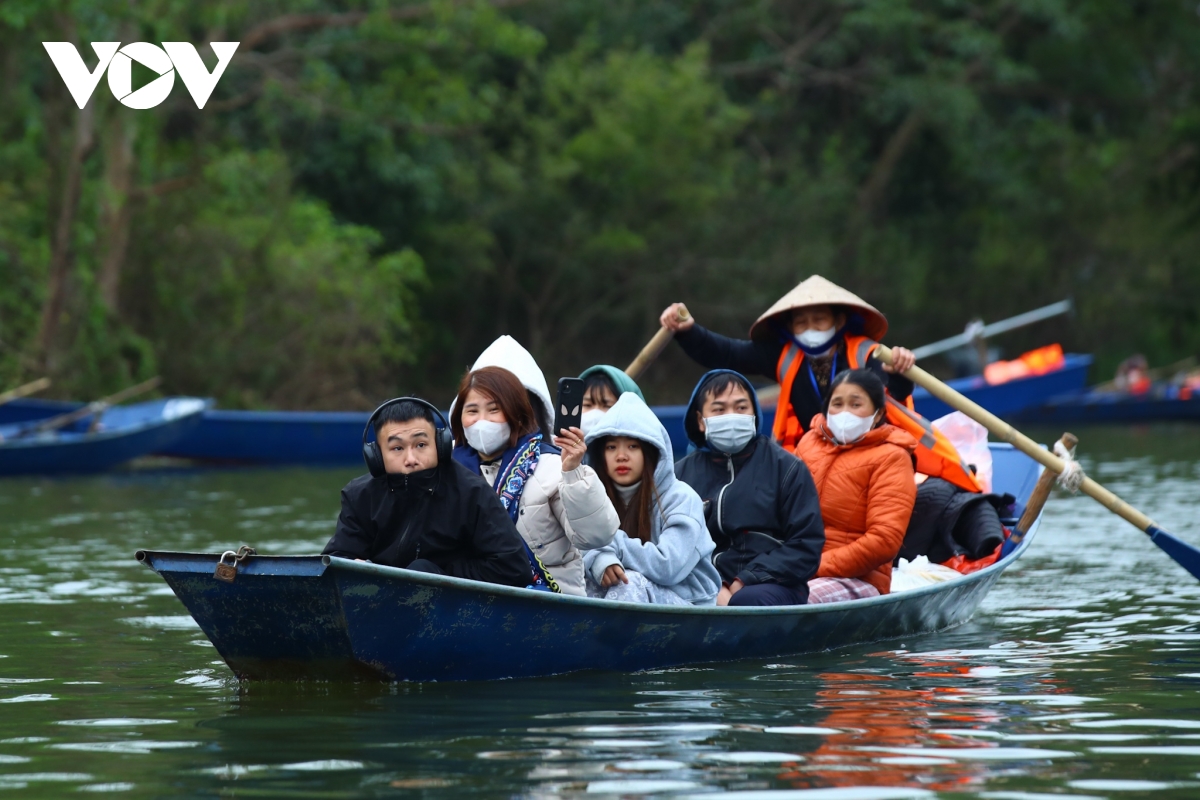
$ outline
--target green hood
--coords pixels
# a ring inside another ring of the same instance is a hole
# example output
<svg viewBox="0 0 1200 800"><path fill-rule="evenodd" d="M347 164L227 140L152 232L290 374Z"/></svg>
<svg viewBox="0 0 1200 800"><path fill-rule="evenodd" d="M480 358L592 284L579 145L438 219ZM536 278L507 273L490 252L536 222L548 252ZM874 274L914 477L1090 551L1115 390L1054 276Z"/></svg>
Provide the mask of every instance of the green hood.
<svg viewBox="0 0 1200 800"><path fill-rule="evenodd" d="M644 401L646 400L636 382L623 371L610 365L596 365L584 371L578 378L586 380L589 376L598 372L604 373L614 384L618 390L618 395L627 392L632 392Z"/></svg>

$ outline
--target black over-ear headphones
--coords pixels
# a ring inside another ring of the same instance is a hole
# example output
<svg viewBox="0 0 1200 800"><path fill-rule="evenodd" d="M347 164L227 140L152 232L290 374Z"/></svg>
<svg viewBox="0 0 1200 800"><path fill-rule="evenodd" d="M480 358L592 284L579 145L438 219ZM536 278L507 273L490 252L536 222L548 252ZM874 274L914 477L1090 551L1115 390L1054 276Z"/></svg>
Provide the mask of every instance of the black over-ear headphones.
<svg viewBox="0 0 1200 800"><path fill-rule="evenodd" d="M432 404L421 398L408 396L391 399L379 406L371 415L366 424L363 434L363 457L372 477L383 477L386 473L382 454L380 451L374 426L375 422L384 410L401 402L413 402L429 409L442 424L439 428L435 422L435 442L439 465L444 465L450 460L453 446L453 434L444 414Z"/></svg>

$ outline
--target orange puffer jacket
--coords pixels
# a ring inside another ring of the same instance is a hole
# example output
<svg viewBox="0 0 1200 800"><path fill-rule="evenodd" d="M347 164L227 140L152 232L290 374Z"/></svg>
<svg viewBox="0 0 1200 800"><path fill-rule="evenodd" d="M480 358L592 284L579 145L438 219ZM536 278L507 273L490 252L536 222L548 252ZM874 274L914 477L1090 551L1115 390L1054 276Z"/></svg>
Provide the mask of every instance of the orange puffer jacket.
<svg viewBox="0 0 1200 800"><path fill-rule="evenodd" d="M907 432L888 424L872 430L861 439L848 445L837 444L827 428L824 414L817 414L794 451L808 466L817 488L826 536L817 577L857 578L870 582L882 595L890 591L892 563L901 548L916 497L913 457L917 442Z"/></svg>

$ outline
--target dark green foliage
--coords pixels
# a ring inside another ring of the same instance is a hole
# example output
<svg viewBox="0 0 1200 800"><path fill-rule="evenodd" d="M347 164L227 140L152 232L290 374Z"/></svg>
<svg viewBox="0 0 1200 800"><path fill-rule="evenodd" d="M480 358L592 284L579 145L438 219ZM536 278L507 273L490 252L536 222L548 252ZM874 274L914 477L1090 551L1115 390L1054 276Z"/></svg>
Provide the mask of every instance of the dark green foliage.
<svg viewBox="0 0 1200 800"><path fill-rule="evenodd" d="M993 320L1073 294L1080 313L1000 341L1011 353L1052 340L1101 355L1101 375L1135 349L1162 363L1200 350L1200 97L1200 20L1194 3L1067 0L670 0L435 2L126 3L115 0L8 0L0 12L0 387L49 372L59 394L90 398L157 373L168 391L216 396L224 406L368 407L383 396L412 389L442 399L472 358L499 333L511 333L533 350L551 380L598 362L625 364L652 333L665 303L684 299L703 323L736 335L795 282L816 271L862 294L890 314L890 342L912 346L957 332L972 315ZM244 41L205 110L198 110L180 83L158 109L137 112L116 104L102 80L85 115L75 107L40 44L41 40ZM644 378L654 401L681 400L697 372L672 351Z"/></svg>

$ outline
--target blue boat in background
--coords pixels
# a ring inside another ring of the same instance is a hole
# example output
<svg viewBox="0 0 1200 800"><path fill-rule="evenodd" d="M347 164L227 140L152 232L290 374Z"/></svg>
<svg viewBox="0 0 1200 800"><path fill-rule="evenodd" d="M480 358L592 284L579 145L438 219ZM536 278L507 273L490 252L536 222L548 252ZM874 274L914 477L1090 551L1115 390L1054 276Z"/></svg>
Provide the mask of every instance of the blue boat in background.
<svg viewBox="0 0 1200 800"><path fill-rule="evenodd" d="M1139 395L1110 391L1084 391L1052 397L1043 405L1027 409L1015 416L1013 420L1025 423L1055 425L1086 424L1129 424L1174 421L1200 421L1200 395L1180 397L1154 391Z"/></svg>
<svg viewBox="0 0 1200 800"><path fill-rule="evenodd" d="M16 402L2 407L13 415L0 419L0 476L65 474L101 472L171 445L200 426L204 413L210 406L209 401L198 398L178 397L102 409L97 415L89 415L61 429L19 436L39 421L81 408L80 404L55 404L42 401L24 401L23 407L11 408ZM39 415L30 417L28 403L38 403Z"/></svg>
<svg viewBox="0 0 1200 800"><path fill-rule="evenodd" d="M1061 369L990 386L981 375L946 381L947 385L998 416L1008 419L1016 419L1021 412L1042 405L1053 396L1080 391L1087 385L1088 370L1094 359L1089 354L1066 354ZM929 420L934 420L951 413L952 409L920 387L912 392L916 411Z"/></svg>
<svg viewBox="0 0 1200 800"><path fill-rule="evenodd" d="M238 678L246 680L371 680L394 681L480 680L545 676L595 668L628 672L697 663L788 656L939 631L967 622L997 579L1029 546L1038 522L1009 557L981 570L943 583L862 600L811 606L736 608L659 606L612 602L495 585L336 558L316 556L250 556L240 563L232 583L214 577L218 555L140 550L135 557L165 580ZM992 447L995 491L1013 493L1018 499L1015 516L1021 515L1041 469L1034 461L1006 444Z"/></svg>
<svg viewBox="0 0 1200 800"><path fill-rule="evenodd" d="M200 423L180 438L154 450L160 455L212 463L274 466L287 465L346 466L361 464L361 436L370 412L258 411L208 409ZM991 386L980 376L949 381L949 385L999 416L1012 417L1026 409L1040 406L1053 396L1084 388L1091 355L1067 354L1062 369ZM0 425L39 419L77 409L80 404L22 399L0 407ZM685 405L664 405L652 408L669 432L676 453L686 453L689 448L683 425ZM913 393L917 411L931 421L952 411L919 388ZM767 428L773 423L774 402L763 403Z"/></svg>
<svg viewBox="0 0 1200 800"><path fill-rule="evenodd" d="M211 410L206 412L200 426L159 453L163 455L209 462L266 465L304 464L309 465L362 465L362 435L370 412L311 412Z"/></svg>
<svg viewBox="0 0 1200 800"><path fill-rule="evenodd" d="M17 399L0 405L0 426L12 425L22 423L37 421L71 412L82 408L83 404L78 402L66 401L43 400L27 398Z"/></svg>

